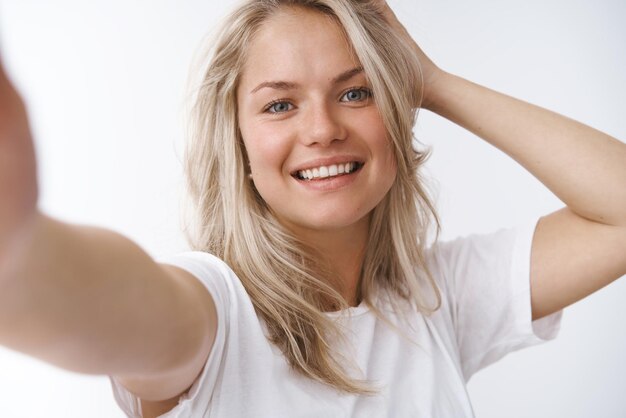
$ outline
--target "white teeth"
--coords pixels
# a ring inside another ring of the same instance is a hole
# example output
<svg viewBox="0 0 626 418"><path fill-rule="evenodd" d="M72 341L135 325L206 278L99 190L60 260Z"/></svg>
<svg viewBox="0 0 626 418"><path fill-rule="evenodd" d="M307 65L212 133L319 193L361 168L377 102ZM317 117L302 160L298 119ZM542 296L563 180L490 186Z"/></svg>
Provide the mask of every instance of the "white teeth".
<svg viewBox="0 0 626 418"><path fill-rule="evenodd" d="M297 176L302 179L310 180L320 178L325 178L332 177L343 174L348 174L353 172L358 168L358 164L354 162L349 163L326 166L322 166L315 168L297 171Z"/></svg>

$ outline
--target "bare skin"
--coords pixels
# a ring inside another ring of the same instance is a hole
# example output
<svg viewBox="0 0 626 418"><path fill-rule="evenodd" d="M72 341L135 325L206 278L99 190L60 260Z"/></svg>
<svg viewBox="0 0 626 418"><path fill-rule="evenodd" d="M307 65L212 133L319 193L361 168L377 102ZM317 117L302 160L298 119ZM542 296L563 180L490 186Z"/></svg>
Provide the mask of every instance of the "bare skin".
<svg viewBox="0 0 626 418"><path fill-rule="evenodd" d="M156 416L170 410L195 379L204 364L215 337L216 317L211 297L197 280L179 269L156 263L128 239L109 231L59 222L42 214L37 207L36 163L24 105L0 65L0 251L0 344L4 345L67 369L86 373L115 375L143 400L145 416ZM626 247L626 146L618 140L572 120L474 84L441 70L422 52L384 1L378 1L379 7L392 28L413 48L421 63L425 88L422 106L469 130L506 153L533 174L567 205L564 209L545 216L538 225L533 243L531 265L532 310L535 319L557 311L590 294L626 273L626 258L622 249ZM346 299L355 302L354 288L349 285ZM498 110L487 114L476 111L485 107ZM353 276L350 265L345 276ZM121 353L112 359L110 352Z"/></svg>
<svg viewBox="0 0 626 418"><path fill-rule="evenodd" d="M187 390L204 363L214 339L216 319L212 301L205 289L196 279L180 269L156 263L131 241L111 231L62 223L44 215L37 208L36 163L24 104L0 66L0 224L0 344L70 370L84 373L116 375L130 389L144 399L153 400L176 398Z"/></svg>
<svg viewBox="0 0 626 418"><path fill-rule="evenodd" d="M9 260L18 247L16 237L20 236L32 224L38 193L36 177L36 166L33 146L24 105L20 97L7 78L0 60L0 127L0 194L3 198L3 203L0 207L0 270Z"/></svg>
<svg viewBox="0 0 626 418"><path fill-rule="evenodd" d="M350 47L341 30L336 24L315 12L298 9L287 9L273 15L258 32L249 47L250 51L238 87L238 122L249 160L254 185L280 221L296 236L318 251L326 266L339 280L333 284L348 303L353 306L359 303L356 295L369 233L369 214L388 192L396 176L396 166L382 118L374 100L363 94L363 88L368 88L367 78L358 61L349 51ZM296 168L319 166L330 159L345 163L354 158L364 164L347 188L343 185L320 188L310 188L311 183L301 183L294 180L292 173ZM268 103L279 104L279 111L268 112ZM350 92L357 99L347 100Z"/></svg>
<svg viewBox="0 0 626 418"><path fill-rule="evenodd" d="M379 6L388 22L412 48L421 63L425 88L423 107L465 128L510 156L532 174L566 204L565 208L543 217L537 227L532 246L531 269L532 308L533 318L537 319L564 308L614 281L626 273L626 258L623 250L626 246L626 145L618 140L587 126L552 112L493 91L443 71L430 60L413 40L385 1L379 1Z"/></svg>

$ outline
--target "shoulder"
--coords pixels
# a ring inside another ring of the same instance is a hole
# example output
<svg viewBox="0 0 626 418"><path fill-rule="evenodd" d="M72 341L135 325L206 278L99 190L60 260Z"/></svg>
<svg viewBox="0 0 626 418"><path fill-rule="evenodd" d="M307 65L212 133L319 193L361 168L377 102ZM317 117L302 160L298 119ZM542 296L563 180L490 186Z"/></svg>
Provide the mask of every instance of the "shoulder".
<svg viewBox="0 0 626 418"><path fill-rule="evenodd" d="M188 251L165 257L158 259L158 263L176 266L185 270L191 273L199 279L203 281L217 275L222 276L228 276L234 274L231 268L222 260L214 255L207 252L199 251Z"/></svg>
<svg viewBox="0 0 626 418"><path fill-rule="evenodd" d="M493 268L511 266L515 262L529 261L532 240L538 219L532 219L513 227L502 228L488 233L475 233L450 240L438 241L429 247L426 252L426 259L429 267L443 276L467 275L477 269Z"/></svg>
<svg viewBox="0 0 626 418"><path fill-rule="evenodd" d="M173 266L191 275L205 287L210 293L215 303L218 307L223 306L228 306L232 294L237 286L240 282L238 277L228 265L221 259L209 253L200 251L189 251L162 258L158 260L163 266Z"/></svg>
<svg viewBox="0 0 626 418"><path fill-rule="evenodd" d="M171 317L178 318L176 338L168 355L178 360L167 367L144 373L112 377L117 401L126 412L136 414L140 403L145 416L156 416L171 409L198 378L209 356L216 344L221 344L218 332L220 319L224 316L220 311L221 304L228 292L221 291L223 280L220 270L224 268L216 257L201 253L185 253L162 260L158 260L161 267L173 284L168 300L160 300L161 308L166 310ZM163 337L164 341L170 341L175 337L166 332Z"/></svg>

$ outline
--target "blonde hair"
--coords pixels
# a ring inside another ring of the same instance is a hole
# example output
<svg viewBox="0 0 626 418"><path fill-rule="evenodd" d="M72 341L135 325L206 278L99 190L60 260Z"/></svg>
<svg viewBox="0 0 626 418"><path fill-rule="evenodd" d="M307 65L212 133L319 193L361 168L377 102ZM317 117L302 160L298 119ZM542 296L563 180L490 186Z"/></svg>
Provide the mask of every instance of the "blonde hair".
<svg viewBox="0 0 626 418"><path fill-rule="evenodd" d="M330 310L345 309L349 306L334 287L329 270L319 266L318 254L291 234L279 223L247 177L247 159L237 120L237 88L250 42L265 21L283 7L301 7L319 12L332 18L342 27L371 84L374 97L387 129L397 162L397 175L392 187L370 216L369 237L357 296L378 315L383 316L373 303L373 296L377 289L384 289L406 301L425 314L439 308L440 295L426 265L424 253L429 227L434 224L438 233L439 223L435 210L423 186L418 170L427 157L427 153L414 150L412 130L421 93L421 76L417 59L406 44L392 32L373 1L341 0L252 0L246 2L229 15L220 32L203 70L201 83L196 88L191 119L191 135L185 158L187 181L194 212L191 226L186 230L191 248L212 253L224 260L240 278L258 314L265 322L271 342L280 348L291 366L308 377L345 392L367 394L374 393L367 382L351 377L341 365L342 361L331 342L342 334L340 328L325 312ZM429 285L436 296L435 307L429 305L422 283Z"/></svg>

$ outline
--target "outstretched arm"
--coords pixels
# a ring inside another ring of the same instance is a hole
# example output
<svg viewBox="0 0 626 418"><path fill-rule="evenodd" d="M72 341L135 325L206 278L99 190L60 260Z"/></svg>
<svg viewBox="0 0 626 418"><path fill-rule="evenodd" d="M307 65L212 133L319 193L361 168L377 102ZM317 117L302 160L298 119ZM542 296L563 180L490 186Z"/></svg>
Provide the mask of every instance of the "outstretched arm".
<svg viewBox="0 0 626 418"><path fill-rule="evenodd" d="M188 388L201 369L211 347L215 333L216 321L211 298L205 288L188 273L171 266L159 265L128 239L109 231L59 222L40 213L37 208L36 162L24 104L8 79L0 61L0 344L70 370L86 373L115 375L131 390L143 399L160 400L176 396Z"/></svg>
<svg viewBox="0 0 626 418"><path fill-rule="evenodd" d="M424 100L421 106L467 129L507 154L523 166L566 204L565 208L542 218L537 227L533 242L531 264L531 283L533 318L539 318L559 310L599 289L626 273L626 144L590 127L552 112L483 87L441 70L421 51L384 1L380 1L380 6L387 20L405 42L409 43L420 59L424 80Z"/></svg>

